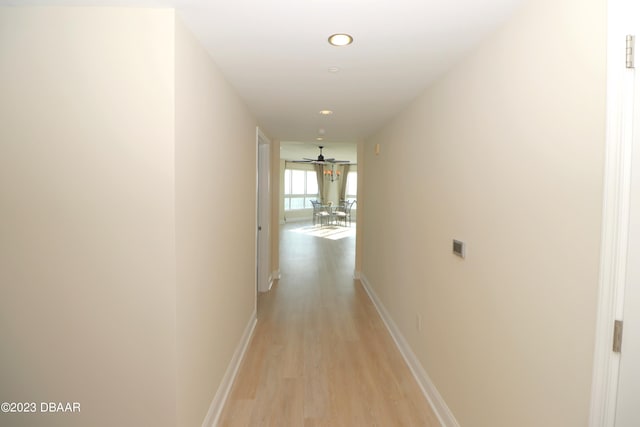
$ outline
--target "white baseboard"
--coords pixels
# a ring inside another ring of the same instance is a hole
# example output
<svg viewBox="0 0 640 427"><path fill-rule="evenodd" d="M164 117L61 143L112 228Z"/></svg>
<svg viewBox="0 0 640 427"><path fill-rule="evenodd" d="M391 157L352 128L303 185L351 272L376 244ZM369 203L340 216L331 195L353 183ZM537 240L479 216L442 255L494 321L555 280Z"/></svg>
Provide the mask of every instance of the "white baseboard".
<svg viewBox="0 0 640 427"><path fill-rule="evenodd" d="M443 427L460 427L457 421L433 383L390 316L368 281L363 272L355 272L372 302L376 308L390 334L427 400L430 404Z"/></svg>
<svg viewBox="0 0 640 427"><path fill-rule="evenodd" d="M218 423L223 409L228 397L245 354L254 332L257 321L257 314L254 309L240 341L236 349L219 387L213 399L208 412L201 427L216 427Z"/></svg>

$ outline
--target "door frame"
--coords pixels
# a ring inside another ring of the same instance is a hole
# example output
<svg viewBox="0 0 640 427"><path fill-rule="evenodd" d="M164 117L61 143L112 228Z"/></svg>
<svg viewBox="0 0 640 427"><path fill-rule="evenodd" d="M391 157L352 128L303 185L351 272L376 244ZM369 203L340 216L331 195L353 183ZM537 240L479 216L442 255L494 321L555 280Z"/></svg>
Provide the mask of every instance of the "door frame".
<svg viewBox="0 0 640 427"><path fill-rule="evenodd" d="M270 183L271 167L271 142L261 130L259 127L256 127L256 307L257 305L257 296L258 292L266 292L270 290L273 280L271 273L271 241L272 237L270 228L271 222L271 187Z"/></svg>
<svg viewBox="0 0 640 427"><path fill-rule="evenodd" d="M603 207L600 273L593 373L589 427L614 427L615 421L620 363L620 354L612 351L614 321L623 319L624 295L628 255L632 160L633 98L633 71L625 68L625 39L630 29L622 25L629 10L629 0L608 0L607 5L607 103Z"/></svg>

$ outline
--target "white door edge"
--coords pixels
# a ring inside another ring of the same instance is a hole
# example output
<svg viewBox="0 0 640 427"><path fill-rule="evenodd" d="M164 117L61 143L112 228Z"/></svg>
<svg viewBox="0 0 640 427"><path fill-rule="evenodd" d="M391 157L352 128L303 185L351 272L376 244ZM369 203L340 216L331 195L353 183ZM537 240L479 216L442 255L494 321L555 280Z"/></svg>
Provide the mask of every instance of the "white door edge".
<svg viewBox="0 0 640 427"><path fill-rule="evenodd" d="M607 92L607 131L606 135L600 277L593 374L589 427L614 427L620 362L620 355L612 351L614 320L622 318L626 273L630 201L632 136L630 130L633 122L627 95L633 92L627 87L632 80L629 77L630 71L625 68L624 59L625 27L619 24L627 9L628 0L608 0Z"/></svg>
<svg viewBox="0 0 640 427"><path fill-rule="evenodd" d="M269 183L270 173L270 141L258 126L256 129L256 200L257 200L256 225L256 306L257 304L257 292L265 292L269 290L270 284L269 276L270 272L270 249L271 245L270 224L270 212L271 208L270 203L270 187ZM258 230L262 227L262 231Z"/></svg>

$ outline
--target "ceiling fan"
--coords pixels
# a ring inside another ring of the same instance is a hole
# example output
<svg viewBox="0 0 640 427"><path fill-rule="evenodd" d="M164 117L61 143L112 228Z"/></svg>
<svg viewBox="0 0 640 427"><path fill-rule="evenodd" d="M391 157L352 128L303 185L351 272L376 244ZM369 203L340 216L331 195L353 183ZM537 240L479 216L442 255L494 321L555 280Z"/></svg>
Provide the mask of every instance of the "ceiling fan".
<svg viewBox="0 0 640 427"><path fill-rule="evenodd" d="M303 163L320 164L324 165L325 164L348 164L351 162L347 160L337 160L333 158L325 158L322 153L323 147L319 145L320 153L316 159L304 158L301 160L294 160L293 163Z"/></svg>

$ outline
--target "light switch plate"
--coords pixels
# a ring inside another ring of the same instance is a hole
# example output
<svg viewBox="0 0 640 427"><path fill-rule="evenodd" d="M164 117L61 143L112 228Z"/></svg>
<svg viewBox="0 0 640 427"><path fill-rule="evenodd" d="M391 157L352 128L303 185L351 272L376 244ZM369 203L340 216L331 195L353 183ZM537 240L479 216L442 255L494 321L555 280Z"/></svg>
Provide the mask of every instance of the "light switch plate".
<svg viewBox="0 0 640 427"><path fill-rule="evenodd" d="M453 253L456 255L460 256L461 258L465 258L466 254L466 245L464 242L457 240L453 239Z"/></svg>

